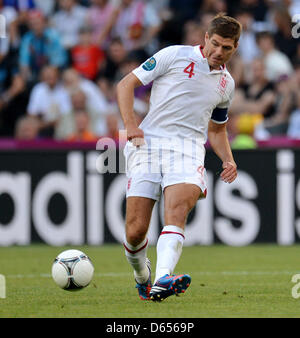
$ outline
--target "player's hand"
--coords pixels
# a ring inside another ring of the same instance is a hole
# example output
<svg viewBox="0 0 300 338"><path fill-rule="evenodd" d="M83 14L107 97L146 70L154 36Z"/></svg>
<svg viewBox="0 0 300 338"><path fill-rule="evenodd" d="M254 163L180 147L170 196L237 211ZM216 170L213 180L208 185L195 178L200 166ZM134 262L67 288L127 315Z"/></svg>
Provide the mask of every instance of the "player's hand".
<svg viewBox="0 0 300 338"><path fill-rule="evenodd" d="M127 128L127 139L132 142L133 145L137 147L141 146L145 144L144 135L144 134L143 130L137 127L131 127Z"/></svg>
<svg viewBox="0 0 300 338"><path fill-rule="evenodd" d="M222 166L223 168L223 170L221 174L220 175L221 179L226 183L231 183L236 179L237 175L237 167L235 163L233 162L224 162Z"/></svg>

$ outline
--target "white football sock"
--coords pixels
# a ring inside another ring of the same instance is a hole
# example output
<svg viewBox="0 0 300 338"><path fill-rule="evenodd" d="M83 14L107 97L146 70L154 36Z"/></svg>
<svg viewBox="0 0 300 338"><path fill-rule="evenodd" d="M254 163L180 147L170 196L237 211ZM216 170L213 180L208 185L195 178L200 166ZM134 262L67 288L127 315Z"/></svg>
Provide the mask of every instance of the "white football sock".
<svg viewBox="0 0 300 338"><path fill-rule="evenodd" d="M137 246L135 247L128 243L125 239L123 244L125 248L125 254L128 261L133 268L134 270L134 276L137 282L141 284L143 284L148 280L149 276L149 270L146 264L147 251L148 245L148 239L146 238L145 237L144 241Z"/></svg>
<svg viewBox="0 0 300 338"><path fill-rule="evenodd" d="M184 238L184 231L179 227L171 225L166 225L168 226L164 226L157 243L157 257L156 274L154 283L161 277L167 274L172 274L179 259L181 255Z"/></svg>

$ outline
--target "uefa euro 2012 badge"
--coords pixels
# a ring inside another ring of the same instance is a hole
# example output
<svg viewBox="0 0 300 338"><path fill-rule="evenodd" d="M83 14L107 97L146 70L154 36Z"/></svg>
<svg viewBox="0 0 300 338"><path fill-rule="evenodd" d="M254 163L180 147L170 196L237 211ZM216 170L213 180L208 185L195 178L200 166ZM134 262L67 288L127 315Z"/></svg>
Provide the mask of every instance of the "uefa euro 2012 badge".
<svg viewBox="0 0 300 338"><path fill-rule="evenodd" d="M151 71L155 68L156 64L156 59L153 57L152 57L146 61L143 65L142 68L147 71Z"/></svg>

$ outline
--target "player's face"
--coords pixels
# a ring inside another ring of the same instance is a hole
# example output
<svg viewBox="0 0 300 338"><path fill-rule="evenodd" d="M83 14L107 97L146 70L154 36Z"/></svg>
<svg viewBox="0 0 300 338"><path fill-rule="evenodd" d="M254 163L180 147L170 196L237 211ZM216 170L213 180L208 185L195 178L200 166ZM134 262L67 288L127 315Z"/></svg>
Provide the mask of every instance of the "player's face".
<svg viewBox="0 0 300 338"><path fill-rule="evenodd" d="M224 38L219 35L213 34L210 38L207 33L206 33L205 38L205 45L204 49L205 55L211 68L215 69L219 69L221 65L225 64L230 58L236 50L238 45L234 43L234 40L230 38Z"/></svg>

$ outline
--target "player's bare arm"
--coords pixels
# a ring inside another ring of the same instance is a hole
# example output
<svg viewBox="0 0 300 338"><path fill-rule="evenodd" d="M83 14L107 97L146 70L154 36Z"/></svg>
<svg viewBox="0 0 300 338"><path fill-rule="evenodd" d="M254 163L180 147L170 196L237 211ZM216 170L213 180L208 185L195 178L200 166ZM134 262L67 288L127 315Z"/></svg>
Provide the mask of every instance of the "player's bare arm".
<svg viewBox="0 0 300 338"><path fill-rule="evenodd" d="M133 145L138 146L144 144L144 133L142 129L138 128L133 107L134 103L134 89L142 85L141 81L132 73L131 73L126 76L118 83L117 88L117 96L120 112L127 132L127 136L128 140L132 141Z"/></svg>
<svg viewBox="0 0 300 338"><path fill-rule="evenodd" d="M237 167L233 157L232 153L227 134L226 123L222 124L217 124L210 120L208 128L208 138L211 145L214 151L217 155L222 161L223 170L220 176L224 182L232 183L236 179L237 175Z"/></svg>

